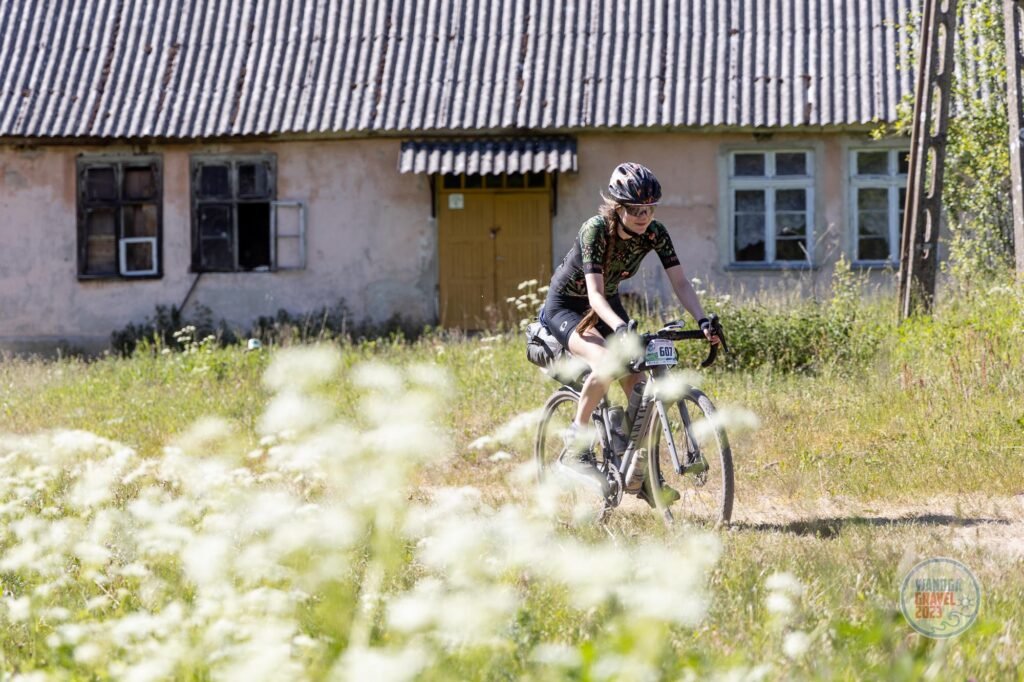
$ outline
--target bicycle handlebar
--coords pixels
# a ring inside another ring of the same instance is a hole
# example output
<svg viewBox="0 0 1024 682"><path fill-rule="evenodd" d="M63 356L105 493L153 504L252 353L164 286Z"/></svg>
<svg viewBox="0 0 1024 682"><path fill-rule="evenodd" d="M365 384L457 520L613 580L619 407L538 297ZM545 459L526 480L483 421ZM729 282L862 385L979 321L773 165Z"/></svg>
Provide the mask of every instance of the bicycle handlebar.
<svg viewBox="0 0 1024 682"><path fill-rule="evenodd" d="M656 332L641 335L644 348L652 339L662 339L674 341L687 340L706 340L704 333L701 329L691 330L683 329L681 321L674 321L668 323L661 329ZM709 318L712 336L719 336L722 351L728 353L728 348L723 330L719 319L717 315L712 314ZM718 352L718 344L711 344L707 358L701 364L702 369L708 367L715 362Z"/></svg>

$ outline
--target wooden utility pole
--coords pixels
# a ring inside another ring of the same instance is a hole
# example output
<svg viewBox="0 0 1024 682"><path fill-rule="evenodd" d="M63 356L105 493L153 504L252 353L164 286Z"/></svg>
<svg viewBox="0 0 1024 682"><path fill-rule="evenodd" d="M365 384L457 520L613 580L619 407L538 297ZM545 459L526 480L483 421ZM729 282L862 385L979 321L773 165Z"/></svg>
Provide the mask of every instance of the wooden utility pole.
<svg viewBox="0 0 1024 682"><path fill-rule="evenodd" d="M1024 128L1024 59L1024 48L1022 48L1022 31L1024 31L1024 0L1004 0L1005 34L1010 155L1011 169L1011 194L1013 214L1016 269L1018 278L1024 280L1024 153L1022 153L1022 132Z"/></svg>
<svg viewBox="0 0 1024 682"><path fill-rule="evenodd" d="M937 270L937 248L941 217L941 199L950 95L952 79L956 22L956 0L926 0L921 29L921 50L919 55L904 222L902 231L899 285L900 315L904 319L918 312L930 312L934 301Z"/></svg>

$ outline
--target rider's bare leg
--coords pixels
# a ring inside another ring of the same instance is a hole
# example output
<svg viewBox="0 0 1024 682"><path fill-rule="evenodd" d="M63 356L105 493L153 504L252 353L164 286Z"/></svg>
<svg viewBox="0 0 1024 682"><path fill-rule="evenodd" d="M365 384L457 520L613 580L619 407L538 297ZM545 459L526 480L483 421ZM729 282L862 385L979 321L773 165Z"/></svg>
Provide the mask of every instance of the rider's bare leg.
<svg viewBox="0 0 1024 682"><path fill-rule="evenodd" d="M589 424L590 416L607 392L613 379L607 376L599 376L599 372L590 372L583 385L575 421L580 427ZM592 327L582 335L575 331L569 337L569 350L575 356L584 360L592 367L598 367L608 351L605 347L605 339ZM627 399L634 387L642 378L642 374L629 374L619 380Z"/></svg>

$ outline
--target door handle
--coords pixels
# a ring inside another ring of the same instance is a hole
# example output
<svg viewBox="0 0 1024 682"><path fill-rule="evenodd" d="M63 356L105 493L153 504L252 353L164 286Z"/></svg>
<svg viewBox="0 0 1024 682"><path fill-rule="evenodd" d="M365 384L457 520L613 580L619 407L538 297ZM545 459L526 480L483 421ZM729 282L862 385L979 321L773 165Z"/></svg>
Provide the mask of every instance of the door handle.
<svg viewBox="0 0 1024 682"><path fill-rule="evenodd" d="M491 239L495 239L498 233L501 229L500 225L495 227L490 228L490 235Z"/></svg>

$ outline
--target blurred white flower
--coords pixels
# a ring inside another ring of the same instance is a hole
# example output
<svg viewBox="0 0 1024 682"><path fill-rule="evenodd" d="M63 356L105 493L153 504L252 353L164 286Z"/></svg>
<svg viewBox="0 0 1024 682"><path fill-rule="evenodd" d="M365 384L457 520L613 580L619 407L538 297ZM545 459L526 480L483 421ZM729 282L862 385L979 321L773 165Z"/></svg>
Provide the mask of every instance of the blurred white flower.
<svg viewBox="0 0 1024 682"><path fill-rule="evenodd" d="M291 391L285 391L275 396L270 402L259 423L259 431L265 434L280 433L286 430L305 431L325 422L329 418L331 411L330 406L323 401L314 399Z"/></svg>
<svg viewBox="0 0 1024 682"><path fill-rule="evenodd" d="M770 592L766 598L766 607L769 612L776 615L786 616L794 612L795 608L793 601L788 595L780 592Z"/></svg>
<svg viewBox="0 0 1024 682"><path fill-rule="evenodd" d="M7 611L7 617L13 622L24 622L28 620L31 612L31 598L26 596L16 598L8 597L3 598L2 602Z"/></svg>
<svg viewBox="0 0 1024 682"><path fill-rule="evenodd" d="M371 362L360 365L353 370L352 377L353 383L358 387L363 389L396 396L403 392L404 384L400 371L394 367L378 362Z"/></svg>
<svg viewBox="0 0 1024 682"><path fill-rule="evenodd" d="M746 409L727 406L717 410L711 419L701 419L693 424L694 437L700 442L705 442L714 436L715 429L719 427L724 428L728 434L734 436L740 433L755 431L760 428L761 422L755 413Z"/></svg>
<svg viewBox="0 0 1024 682"><path fill-rule="evenodd" d="M584 659L578 649L564 644L545 643L535 646L530 655L530 660L543 665L565 668L576 668L582 665Z"/></svg>
<svg viewBox="0 0 1024 682"><path fill-rule="evenodd" d="M792 631L785 635L783 643L783 651L786 656L794 660L801 658L806 653L810 646L811 640L808 634L802 631Z"/></svg>
<svg viewBox="0 0 1024 682"><path fill-rule="evenodd" d="M347 650L332 673L331 678L347 681L362 682L369 680L376 682L404 682L415 679L430 661L430 657L424 649L418 647L411 646L400 649L366 648L354 647Z"/></svg>
<svg viewBox="0 0 1024 682"><path fill-rule="evenodd" d="M772 574L766 579L765 584L767 589L780 592L787 593L795 597L801 596L803 592L803 586L795 575L789 572L777 572Z"/></svg>
<svg viewBox="0 0 1024 682"><path fill-rule="evenodd" d="M336 347L328 345L287 348L277 350L270 365L264 373L263 382L270 390L279 391L290 389L304 391L322 384L334 377L341 365L341 353Z"/></svg>
<svg viewBox="0 0 1024 682"><path fill-rule="evenodd" d="M655 397L667 403L674 403L682 399L690 387L700 387L703 378L695 372L683 371L676 371L656 380L653 387Z"/></svg>
<svg viewBox="0 0 1024 682"><path fill-rule="evenodd" d="M517 415L497 429L494 434L494 439L501 443L508 444L513 444L520 438L533 436L543 414L543 407L538 409L521 413Z"/></svg>

